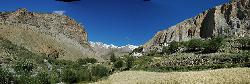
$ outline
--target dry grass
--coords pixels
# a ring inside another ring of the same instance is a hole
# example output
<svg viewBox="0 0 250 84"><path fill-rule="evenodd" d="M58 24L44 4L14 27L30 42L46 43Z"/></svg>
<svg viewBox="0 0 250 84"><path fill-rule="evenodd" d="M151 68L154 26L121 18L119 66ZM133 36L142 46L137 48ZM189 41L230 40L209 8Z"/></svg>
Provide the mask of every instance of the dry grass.
<svg viewBox="0 0 250 84"><path fill-rule="evenodd" d="M117 73L112 75L106 80L101 81L94 83L97 84L250 84L250 68L233 68L229 69L224 69L212 70L202 71L182 72L174 72L164 73L156 72L136 71L128 71Z"/></svg>

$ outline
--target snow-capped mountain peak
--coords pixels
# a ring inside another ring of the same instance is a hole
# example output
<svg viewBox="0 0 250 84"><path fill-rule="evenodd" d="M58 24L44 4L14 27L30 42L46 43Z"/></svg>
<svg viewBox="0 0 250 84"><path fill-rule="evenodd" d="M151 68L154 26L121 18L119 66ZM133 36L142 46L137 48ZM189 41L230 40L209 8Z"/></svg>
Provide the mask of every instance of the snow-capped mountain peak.
<svg viewBox="0 0 250 84"><path fill-rule="evenodd" d="M117 46L113 44L107 44L100 42L94 42L90 41L91 46L94 47L104 48L109 49L127 49L132 50L139 47L140 46L130 45L130 44L123 46Z"/></svg>

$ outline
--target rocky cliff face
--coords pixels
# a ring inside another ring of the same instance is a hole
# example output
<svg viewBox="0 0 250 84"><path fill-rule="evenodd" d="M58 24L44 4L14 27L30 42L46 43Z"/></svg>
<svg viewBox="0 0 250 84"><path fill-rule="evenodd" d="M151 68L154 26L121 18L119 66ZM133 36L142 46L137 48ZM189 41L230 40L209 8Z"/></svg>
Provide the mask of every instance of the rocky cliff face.
<svg viewBox="0 0 250 84"><path fill-rule="evenodd" d="M149 41L145 44L143 45L144 49L144 51L156 50L160 50L161 46L167 46L169 42L176 41L186 41L193 38L208 38L221 35L233 37L250 37L250 0L232 0L230 3L224 4L208 10L192 18L186 20L180 23L165 30L160 31Z"/></svg>
<svg viewBox="0 0 250 84"><path fill-rule="evenodd" d="M6 38L7 39L18 45L22 46L30 50L31 51L38 53L43 53L47 55L48 56L55 56L59 58L60 59L65 59L74 60L80 58L86 57L90 57L94 55L94 53L90 46L88 42L87 35L87 34L83 27L78 23L72 19L64 15L53 14L39 13L30 12L25 9L18 9L17 11L11 12L0 12L0 37Z"/></svg>

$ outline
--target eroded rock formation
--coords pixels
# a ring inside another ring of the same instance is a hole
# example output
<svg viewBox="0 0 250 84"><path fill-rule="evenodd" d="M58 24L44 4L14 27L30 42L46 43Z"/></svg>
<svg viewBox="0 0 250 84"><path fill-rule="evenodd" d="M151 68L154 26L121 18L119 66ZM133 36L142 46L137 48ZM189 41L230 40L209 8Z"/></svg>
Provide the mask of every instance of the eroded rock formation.
<svg viewBox="0 0 250 84"><path fill-rule="evenodd" d="M232 0L230 3L224 4L208 10L192 18L186 20L180 23L165 30L164 30L157 32L155 36L143 46L145 51L155 50L159 50L162 46L166 46L169 43L173 41L186 41L193 38L210 38L212 37L221 35L233 37L249 37L250 35L250 1L248 0Z"/></svg>

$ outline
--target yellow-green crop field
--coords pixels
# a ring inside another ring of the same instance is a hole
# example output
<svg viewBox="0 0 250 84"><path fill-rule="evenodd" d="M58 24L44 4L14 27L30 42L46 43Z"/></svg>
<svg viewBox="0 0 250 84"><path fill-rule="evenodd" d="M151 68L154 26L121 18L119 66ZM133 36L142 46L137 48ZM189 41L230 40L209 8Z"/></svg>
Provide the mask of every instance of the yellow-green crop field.
<svg viewBox="0 0 250 84"><path fill-rule="evenodd" d="M110 76L105 81L105 79L95 83L93 84L250 84L250 68L231 68L227 69L223 69L211 70L201 71L181 72L164 72L166 73L159 72L155 72L137 71L126 71L118 73L116 73Z"/></svg>

